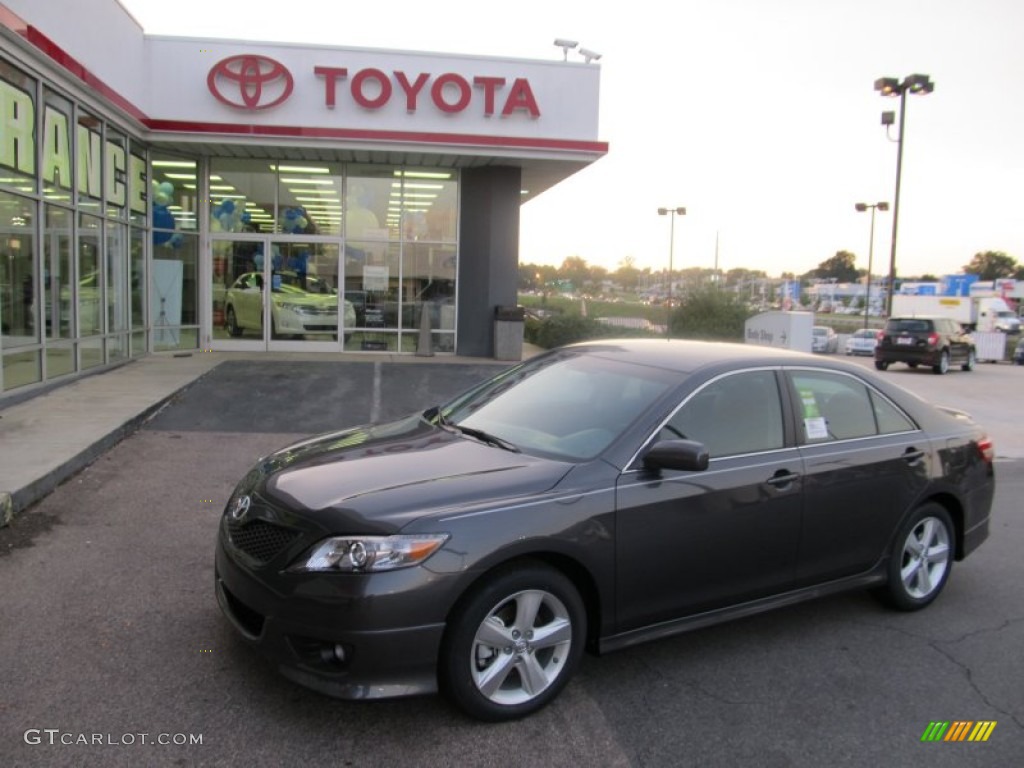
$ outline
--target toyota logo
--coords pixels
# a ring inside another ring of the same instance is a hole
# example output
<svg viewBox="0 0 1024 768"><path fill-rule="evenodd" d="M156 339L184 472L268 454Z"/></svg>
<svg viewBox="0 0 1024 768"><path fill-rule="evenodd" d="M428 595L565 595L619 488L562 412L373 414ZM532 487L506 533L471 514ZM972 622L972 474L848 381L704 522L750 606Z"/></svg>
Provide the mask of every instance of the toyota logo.
<svg viewBox="0 0 1024 768"><path fill-rule="evenodd" d="M207 80L208 88L212 95L224 104L237 108L256 110L268 109L284 102L290 95L294 86L293 77L286 67L276 60L260 55L247 54L225 58L210 68Z"/></svg>
<svg viewBox="0 0 1024 768"><path fill-rule="evenodd" d="M234 521L239 522L243 520L248 513L251 505L251 500L249 496L245 495L237 499L229 514Z"/></svg>

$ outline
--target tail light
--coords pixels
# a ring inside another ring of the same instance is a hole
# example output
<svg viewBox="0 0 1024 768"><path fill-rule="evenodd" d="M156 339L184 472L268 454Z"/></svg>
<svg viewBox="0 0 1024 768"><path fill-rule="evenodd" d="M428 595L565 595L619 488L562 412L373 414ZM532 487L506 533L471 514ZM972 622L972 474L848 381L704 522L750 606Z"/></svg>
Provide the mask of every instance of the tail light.
<svg viewBox="0 0 1024 768"><path fill-rule="evenodd" d="M929 334L928 339L928 346L936 346L939 341L939 334L933 332Z"/></svg>
<svg viewBox="0 0 1024 768"><path fill-rule="evenodd" d="M976 444L979 452L981 456L986 463L991 463L994 459L995 454L993 441L986 436L978 440Z"/></svg>
<svg viewBox="0 0 1024 768"><path fill-rule="evenodd" d="M877 332L876 336L876 340L878 343L882 343L885 336L885 334L884 330L881 330Z"/></svg>

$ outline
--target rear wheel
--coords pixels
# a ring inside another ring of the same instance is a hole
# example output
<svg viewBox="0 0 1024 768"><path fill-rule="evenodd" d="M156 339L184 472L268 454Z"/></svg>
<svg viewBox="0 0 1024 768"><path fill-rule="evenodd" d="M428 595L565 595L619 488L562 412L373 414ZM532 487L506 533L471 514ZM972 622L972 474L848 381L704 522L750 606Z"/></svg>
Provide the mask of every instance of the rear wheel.
<svg viewBox="0 0 1024 768"><path fill-rule="evenodd" d="M954 558L954 528L947 510L937 503L927 503L916 510L902 528L896 538L888 567L888 582L877 593L881 599L893 607L906 611L918 610L930 604L940 593L948 579Z"/></svg>
<svg viewBox="0 0 1024 768"><path fill-rule="evenodd" d="M933 372L938 375L942 375L948 372L949 368L949 354L948 350L942 350L938 363L933 368Z"/></svg>
<svg viewBox="0 0 1024 768"><path fill-rule="evenodd" d="M975 351L972 347L970 350L969 348L967 359L965 363L961 366L963 371L969 371L973 370L976 364L976 355Z"/></svg>
<svg viewBox="0 0 1024 768"><path fill-rule="evenodd" d="M541 708L555 698L571 677L582 655L586 628L585 610L578 592L570 580L559 572L538 563L521 564L495 572L452 613L442 646L439 669L439 682L446 695L468 715L486 721L502 721L522 717Z"/></svg>
<svg viewBox="0 0 1024 768"><path fill-rule="evenodd" d="M888 362L876 360L875 362L875 366L877 370L883 371L887 370L889 364Z"/></svg>

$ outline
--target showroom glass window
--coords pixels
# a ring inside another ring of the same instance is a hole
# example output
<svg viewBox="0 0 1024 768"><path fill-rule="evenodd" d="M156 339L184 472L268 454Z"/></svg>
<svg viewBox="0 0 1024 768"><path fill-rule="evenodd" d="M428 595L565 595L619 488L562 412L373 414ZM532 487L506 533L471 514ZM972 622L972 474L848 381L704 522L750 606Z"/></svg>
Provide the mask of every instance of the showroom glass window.
<svg viewBox="0 0 1024 768"><path fill-rule="evenodd" d="M54 204L45 204L43 256L43 291L47 347L46 358L48 378L69 374L75 371L75 347L72 341L75 335L75 325L73 267L73 212L67 208Z"/></svg>
<svg viewBox="0 0 1024 768"><path fill-rule="evenodd" d="M146 298L149 186L145 148L134 142L130 136L53 85L35 80L0 60L0 204L6 209L0 216L0 246L8 257L0 259L0 284L0 315L4 315L0 351L4 356L0 392L98 367L147 350ZM17 279L17 302L13 301L15 288L8 279Z"/></svg>
<svg viewBox="0 0 1024 768"><path fill-rule="evenodd" d="M199 270L198 213L199 194L198 162L194 159L154 152L151 158L152 181L149 196L152 220L151 303L151 324L154 330L154 347L156 351L198 346Z"/></svg>

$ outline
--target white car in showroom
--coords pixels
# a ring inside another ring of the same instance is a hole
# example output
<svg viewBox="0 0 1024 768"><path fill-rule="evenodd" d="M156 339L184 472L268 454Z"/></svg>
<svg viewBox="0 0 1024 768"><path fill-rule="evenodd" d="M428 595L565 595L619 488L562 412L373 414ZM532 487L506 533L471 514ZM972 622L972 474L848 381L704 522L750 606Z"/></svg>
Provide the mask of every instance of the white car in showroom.
<svg viewBox="0 0 1024 768"><path fill-rule="evenodd" d="M272 277L271 298L271 325L272 337L289 336L329 336L337 340L338 330L339 296L337 290L324 280L313 275L303 275L293 272L275 272ZM231 337L241 337L247 330L262 334L264 280L261 272L248 272L239 276L227 291L225 297L225 324ZM344 315L344 329L355 327L356 315L353 303L342 298ZM351 334L346 332L346 340Z"/></svg>

